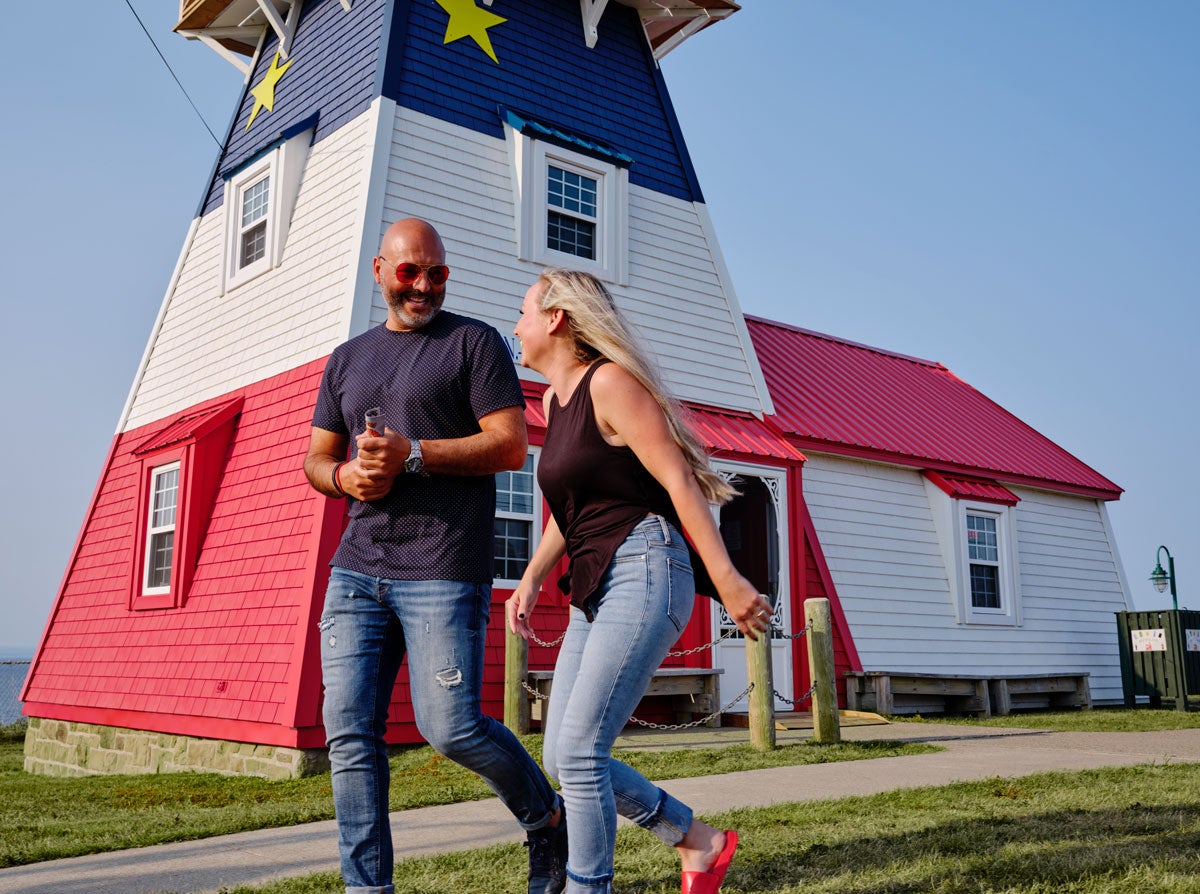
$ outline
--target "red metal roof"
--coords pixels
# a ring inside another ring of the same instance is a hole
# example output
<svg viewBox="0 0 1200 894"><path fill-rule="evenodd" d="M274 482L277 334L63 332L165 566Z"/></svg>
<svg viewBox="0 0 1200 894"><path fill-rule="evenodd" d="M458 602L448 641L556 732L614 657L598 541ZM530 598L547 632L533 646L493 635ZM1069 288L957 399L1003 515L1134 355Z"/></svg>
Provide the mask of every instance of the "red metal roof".
<svg viewBox="0 0 1200 894"><path fill-rule="evenodd" d="M777 414L773 421L802 449L896 462L936 470L971 474L1106 499L1118 499L1122 489L957 377L942 364L898 354L764 319L747 316L749 329Z"/></svg>
<svg viewBox="0 0 1200 894"><path fill-rule="evenodd" d="M789 443L784 436L766 421L761 420L748 413L688 405L689 421L694 432L709 449L753 456L802 462L806 459L803 454Z"/></svg>
<svg viewBox="0 0 1200 894"><path fill-rule="evenodd" d="M805 458L802 453L788 442L783 433L767 421L761 420L749 413L687 404L688 421L696 435L707 448L716 451L797 462L803 462ZM523 379L522 388L526 402L525 415L527 425L532 429L544 431L545 427L542 399L546 385Z"/></svg>
<svg viewBox="0 0 1200 894"><path fill-rule="evenodd" d="M957 499L969 499L1012 506L1021 501L1013 492L995 482L940 473L927 469L924 476L950 496Z"/></svg>

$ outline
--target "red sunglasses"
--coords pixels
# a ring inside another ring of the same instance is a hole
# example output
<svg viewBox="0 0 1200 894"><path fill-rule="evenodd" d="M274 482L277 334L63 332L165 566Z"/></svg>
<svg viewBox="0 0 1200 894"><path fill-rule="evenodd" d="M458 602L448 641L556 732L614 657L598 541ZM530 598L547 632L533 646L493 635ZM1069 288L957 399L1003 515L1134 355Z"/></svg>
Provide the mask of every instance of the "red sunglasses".
<svg viewBox="0 0 1200 894"><path fill-rule="evenodd" d="M397 264L394 269L395 278L402 284L412 284L424 273L432 285L437 286L443 285L448 280L451 268L444 264L435 264L425 265L408 262ZM390 265L391 262L379 255L379 259Z"/></svg>

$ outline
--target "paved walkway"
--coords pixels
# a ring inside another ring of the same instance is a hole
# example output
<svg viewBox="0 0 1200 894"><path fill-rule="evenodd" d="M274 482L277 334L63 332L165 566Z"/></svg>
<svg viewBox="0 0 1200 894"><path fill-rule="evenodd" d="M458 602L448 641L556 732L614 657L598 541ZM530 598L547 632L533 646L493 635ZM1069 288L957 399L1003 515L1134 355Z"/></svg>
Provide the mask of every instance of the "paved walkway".
<svg viewBox="0 0 1200 894"><path fill-rule="evenodd" d="M844 727L845 740L898 739L931 742L944 748L940 753L753 771L664 782L663 787L704 814L735 808L876 793L887 790L1048 771L1173 762L1200 762L1200 730L1141 733L1057 733L937 724L895 723L886 725ZM338 868L335 825L330 821L61 860L0 870L0 892L102 894L208 894L228 885L251 884ZM497 800L493 799L392 813L396 859L522 840L523 835ZM713 746L748 740L747 730L725 729L672 734L634 732L622 738L619 747ZM811 730L780 731L779 742L808 738Z"/></svg>

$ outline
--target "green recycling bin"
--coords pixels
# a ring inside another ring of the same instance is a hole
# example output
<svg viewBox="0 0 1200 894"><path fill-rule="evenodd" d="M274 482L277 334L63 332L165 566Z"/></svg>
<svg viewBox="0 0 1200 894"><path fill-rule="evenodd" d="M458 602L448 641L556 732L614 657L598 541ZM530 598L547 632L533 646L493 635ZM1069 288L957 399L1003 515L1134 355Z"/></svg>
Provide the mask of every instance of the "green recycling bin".
<svg viewBox="0 0 1200 894"><path fill-rule="evenodd" d="M1200 611L1180 610L1116 612L1124 701L1126 707L1135 707L1137 696L1147 696L1152 707L1160 707L1164 699L1173 700L1175 708L1185 711L1189 709L1189 699L1200 701Z"/></svg>

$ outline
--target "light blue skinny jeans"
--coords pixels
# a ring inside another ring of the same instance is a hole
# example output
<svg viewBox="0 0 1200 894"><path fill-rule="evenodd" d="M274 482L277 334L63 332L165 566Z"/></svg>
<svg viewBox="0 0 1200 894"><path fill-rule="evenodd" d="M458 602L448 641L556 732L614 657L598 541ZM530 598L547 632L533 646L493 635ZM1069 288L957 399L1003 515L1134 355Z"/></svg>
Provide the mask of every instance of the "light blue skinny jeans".
<svg viewBox="0 0 1200 894"><path fill-rule="evenodd" d="M512 733L500 723L482 713L480 699L491 588L487 585L448 581L412 581L377 578L335 567L332 571L319 624L324 688L323 718L329 747L342 873L348 894L392 894L393 850L388 814L389 768L384 737L389 703L400 665L407 653L411 702L419 732L436 751L479 774L527 831L546 826L559 802L548 780Z"/></svg>
<svg viewBox="0 0 1200 894"><path fill-rule="evenodd" d="M581 610L572 607L568 628L556 663L544 736L543 759L547 772L560 782L569 824L567 894L612 892L617 814L623 815L670 845L679 844L693 821L692 810L647 780L638 772L611 757L612 746L645 692L652 676L689 619L695 598L693 575L685 542L679 531L658 515L644 519L619 547L591 605L594 619L590 624Z"/></svg>

